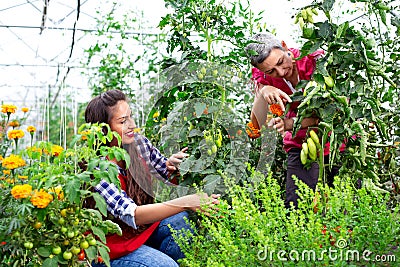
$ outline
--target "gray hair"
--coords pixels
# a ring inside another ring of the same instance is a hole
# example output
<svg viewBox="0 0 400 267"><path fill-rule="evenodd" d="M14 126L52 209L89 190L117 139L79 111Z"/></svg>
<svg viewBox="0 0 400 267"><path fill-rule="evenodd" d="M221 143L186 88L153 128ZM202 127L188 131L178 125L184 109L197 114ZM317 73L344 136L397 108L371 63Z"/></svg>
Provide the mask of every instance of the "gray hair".
<svg viewBox="0 0 400 267"><path fill-rule="evenodd" d="M255 67L262 63L270 54L271 50L277 48L283 50L284 49L281 43L273 34L269 33L262 33L254 35L251 39L252 43L248 44L245 49L246 53L250 60L250 63Z"/></svg>

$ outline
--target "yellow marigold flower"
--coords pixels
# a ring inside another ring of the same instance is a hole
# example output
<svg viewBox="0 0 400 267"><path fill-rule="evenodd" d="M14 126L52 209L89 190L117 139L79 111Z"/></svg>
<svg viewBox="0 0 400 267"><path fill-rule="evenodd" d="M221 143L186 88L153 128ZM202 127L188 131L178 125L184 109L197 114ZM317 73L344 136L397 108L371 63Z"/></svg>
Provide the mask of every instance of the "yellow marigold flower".
<svg viewBox="0 0 400 267"><path fill-rule="evenodd" d="M28 179L28 176L20 175L18 175L18 178L22 180L24 180Z"/></svg>
<svg viewBox="0 0 400 267"><path fill-rule="evenodd" d="M0 154L0 161L4 160L3 159L3 158Z"/></svg>
<svg viewBox="0 0 400 267"><path fill-rule="evenodd" d="M46 208L53 199L53 196L42 189L40 191L36 190L34 192L30 200L32 204L36 207L41 208Z"/></svg>
<svg viewBox="0 0 400 267"><path fill-rule="evenodd" d="M163 122L167 121L167 118L163 118L162 117L161 122Z"/></svg>
<svg viewBox="0 0 400 267"><path fill-rule="evenodd" d="M30 196L32 191L32 186L28 184L23 184L25 185L16 185L11 189L11 193L14 198L17 199L26 198Z"/></svg>
<svg viewBox="0 0 400 267"><path fill-rule="evenodd" d="M3 170L3 174L6 175L10 175L11 173L11 171L9 170Z"/></svg>
<svg viewBox="0 0 400 267"><path fill-rule="evenodd" d="M19 139L23 137L25 135L23 131L21 130L10 130L8 133L8 138L11 139Z"/></svg>
<svg viewBox="0 0 400 267"><path fill-rule="evenodd" d="M9 105L5 104L1 106L2 112L3 113L9 114L11 113L15 113L17 109L18 108L14 105Z"/></svg>
<svg viewBox="0 0 400 267"><path fill-rule="evenodd" d="M14 121L10 121L9 124L10 127L15 127L13 128L20 126L19 122L16 120L12 120Z"/></svg>
<svg viewBox="0 0 400 267"><path fill-rule="evenodd" d="M2 166L10 170L15 169L19 167L22 167L26 165L25 161L19 156L17 155L12 154L8 157L4 158L2 162Z"/></svg>
<svg viewBox="0 0 400 267"><path fill-rule="evenodd" d="M140 133L141 129L142 128L137 127L139 128L134 128L133 132L136 133Z"/></svg>
<svg viewBox="0 0 400 267"><path fill-rule="evenodd" d="M57 186L53 188L50 189L49 192L52 193L56 194L58 199L61 200L65 199L64 198L64 194L62 190L62 188L59 184L59 186Z"/></svg>
<svg viewBox="0 0 400 267"><path fill-rule="evenodd" d="M15 182L15 180L13 179L9 179L9 178L5 180L6 182L10 184L14 184Z"/></svg>
<svg viewBox="0 0 400 267"><path fill-rule="evenodd" d="M159 117L160 113L157 111L153 114L153 118L155 118Z"/></svg>
<svg viewBox="0 0 400 267"><path fill-rule="evenodd" d="M54 156L59 156L59 154L63 151L63 147L62 147L58 145L53 145L51 150L51 154Z"/></svg>
<svg viewBox="0 0 400 267"><path fill-rule="evenodd" d="M36 132L36 128L33 126L28 126L27 129L28 132L32 134L32 133Z"/></svg>
<svg viewBox="0 0 400 267"><path fill-rule="evenodd" d="M29 108L25 107L24 107L20 109L22 110L21 111L25 113L29 111Z"/></svg>

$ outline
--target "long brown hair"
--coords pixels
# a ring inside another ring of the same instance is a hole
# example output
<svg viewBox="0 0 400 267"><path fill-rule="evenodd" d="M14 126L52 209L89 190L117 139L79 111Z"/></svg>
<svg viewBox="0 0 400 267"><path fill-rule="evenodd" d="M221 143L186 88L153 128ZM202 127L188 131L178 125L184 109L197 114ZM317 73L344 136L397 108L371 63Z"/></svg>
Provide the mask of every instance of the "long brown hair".
<svg viewBox="0 0 400 267"><path fill-rule="evenodd" d="M154 203L154 199L152 191L151 176L146 164L138 151L136 142L129 145L124 145L124 147L130 155L131 163L127 168L123 163L121 167L127 171L126 190L127 195L138 205ZM85 121L88 123L105 123L109 124L113 116L113 112L115 107L119 101L128 101L125 94L118 90L109 90L94 98L90 101L85 111Z"/></svg>

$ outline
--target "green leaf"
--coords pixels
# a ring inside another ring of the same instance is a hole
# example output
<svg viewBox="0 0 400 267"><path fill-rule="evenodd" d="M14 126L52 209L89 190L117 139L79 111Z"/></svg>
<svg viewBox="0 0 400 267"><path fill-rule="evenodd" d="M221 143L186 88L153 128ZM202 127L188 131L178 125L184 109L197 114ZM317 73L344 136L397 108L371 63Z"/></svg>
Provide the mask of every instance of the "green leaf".
<svg viewBox="0 0 400 267"><path fill-rule="evenodd" d="M86 254L86 256L87 258L92 260L96 258L97 254L97 250L95 246L89 246L88 248L84 250Z"/></svg>
<svg viewBox="0 0 400 267"><path fill-rule="evenodd" d="M349 26L349 22L347 21L344 23L343 23L340 25L339 26L336 33L336 37L337 39L341 38L343 32L345 32Z"/></svg>
<svg viewBox="0 0 400 267"><path fill-rule="evenodd" d="M104 243L106 243L106 238L104 233L103 230L100 229L100 228L93 226L92 225L91 229L94 235L96 235L100 240L101 241Z"/></svg>
<svg viewBox="0 0 400 267"><path fill-rule="evenodd" d="M56 257L52 257L54 258L48 258L45 260L44 260L42 265L40 266L45 267L58 267L58 258Z"/></svg>
<svg viewBox="0 0 400 267"><path fill-rule="evenodd" d="M335 0L324 0L322 4L322 8L327 12L331 10L335 2Z"/></svg>
<svg viewBox="0 0 400 267"><path fill-rule="evenodd" d="M99 193L95 192L94 194L93 192L93 197L96 203L95 207L105 216L107 216L107 207L106 203L104 199Z"/></svg>
<svg viewBox="0 0 400 267"><path fill-rule="evenodd" d="M205 184L204 185L204 192L210 194L214 193L217 186L221 181L221 176L217 175L207 175L203 180Z"/></svg>
<svg viewBox="0 0 400 267"><path fill-rule="evenodd" d="M104 262L107 267L110 267L110 259L109 254L106 248L102 247L99 247L99 252Z"/></svg>
<svg viewBox="0 0 400 267"><path fill-rule="evenodd" d="M100 160L101 159L96 158L94 159L90 159L89 163L88 164L87 170L90 171L91 171L98 167Z"/></svg>
<svg viewBox="0 0 400 267"><path fill-rule="evenodd" d="M38 254L43 257L49 257L51 254L51 249L47 247L39 247L37 251Z"/></svg>
<svg viewBox="0 0 400 267"><path fill-rule="evenodd" d="M79 194L80 186L80 181L78 176L71 176L67 184L65 186L65 190L67 194L67 199L68 199L73 202L78 203L80 202Z"/></svg>
<svg viewBox="0 0 400 267"><path fill-rule="evenodd" d="M387 25L386 13L385 10L380 9L379 12L379 14L383 23L386 25Z"/></svg>
<svg viewBox="0 0 400 267"><path fill-rule="evenodd" d="M207 105L206 104L201 102L196 102L198 103L195 103L194 107L195 109L196 117L200 117L203 113L203 112L206 108Z"/></svg>

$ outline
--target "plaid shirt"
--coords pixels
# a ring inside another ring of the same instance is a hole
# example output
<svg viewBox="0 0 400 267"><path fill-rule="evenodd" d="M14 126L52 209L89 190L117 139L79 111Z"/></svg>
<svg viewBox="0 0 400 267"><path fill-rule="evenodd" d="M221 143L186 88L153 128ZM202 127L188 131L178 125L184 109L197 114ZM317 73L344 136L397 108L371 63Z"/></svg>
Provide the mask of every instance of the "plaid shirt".
<svg viewBox="0 0 400 267"><path fill-rule="evenodd" d="M129 198L124 190L120 190L116 185L109 183L103 179L95 186L95 190L103 197L107 205L107 210L114 216L120 219L127 224L135 229L137 229L134 216L137 205L131 198ZM168 172L166 164L168 159L160 153L158 149L152 145L148 139L142 135L136 134L135 139L139 152L147 164L151 173L157 178L168 184ZM120 175L126 175L126 171L118 167Z"/></svg>

